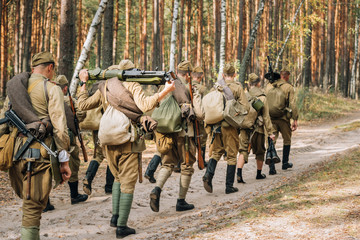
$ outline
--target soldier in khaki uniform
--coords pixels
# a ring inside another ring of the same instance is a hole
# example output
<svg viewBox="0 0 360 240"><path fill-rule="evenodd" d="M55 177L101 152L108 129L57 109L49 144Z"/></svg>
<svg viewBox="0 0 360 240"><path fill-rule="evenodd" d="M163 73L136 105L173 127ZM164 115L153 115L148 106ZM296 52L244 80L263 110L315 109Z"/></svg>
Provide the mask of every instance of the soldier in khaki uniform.
<svg viewBox="0 0 360 240"><path fill-rule="evenodd" d="M129 141L123 144L117 145L105 146L105 150L106 156L109 162L110 169L115 178L112 191L113 210L110 225L116 227L116 238L122 238L131 234L135 234L135 229L130 228L127 226L127 222L132 204L136 181L138 177L138 163L139 153L131 151L134 143ZM123 82L124 87L131 93L137 106L141 111L146 112L151 110L157 106L160 100L164 98L169 93L174 90L175 86L174 83L166 83L164 90L152 96L146 96L140 84L132 82ZM90 98L86 89L86 85L83 85L79 94L78 100L79 110L87 110L98 107L102 105L105 110L109 104L105 101L103 93L98 89ZM87 70L82 70L79 75L81 81L85 82L88 81L88 74ZM134 64L129 60L123 60L120 65Z"/></svg>
<svg viewBox="0 0 360 240"><path fill-rule="evenodd" d="M185 200L194 170L193 165L196 161L196 148L194 138L193 123L185 119L183 121L183 126L187 126L188 131L183 130L178 133L171 133L166 135L171 138L172 138L173 146L171 150L166 154L162 156L162 164L157 177L156 186L152 191L150 195L150 206L153 211L158 212L160 203L160 195L164 185L180 161L181 172L179 196L177 200L176 211L184 211L194 209L194 204L188 204ZM189 69L191 74L193 68L190 61L185 60L180 63L177 68L177 78L186 86L186 90L189 91L189 86L187 76ZM203 113L201 107L201 99L195 86L193 106L194 111L197 118L203 118ZM186 162L186 157L185 142L188 138L188 165Z"/></svg>
<svg viewBox="0 0 360 240"><path fill-rule="evenodd" d="M192 76L192 83L198 90L202 98L208 91L208 90L201 82L204 76L204 72L201 66L197 66L193 69ZM199 128L201 137L200 140L201 144L202 156L204 160L205 166L207 166L207 162L205 160L205 155L207 139L208 136L206 130L205 132L204 122L202 121L200 122L199 123Z"/></svg>
<svg viewBox="0 0 360 240"><path fill-rule="evenodd" d="M244 183L242 176L242 169L244 164L248 162L249 146L250 144L253 152L256 156L257 172L256 179L262 179L266 178L266 175L261 173L263 165L266 150L265 147L265 132L271 139L275 139L274 131L269 114L268 104L264 93L261 89L261 82L259 77L255 73L251 73L248 78L249 90L248 94L249 99L253 98L257 98L262 102L264 106L258 113L258 117L255 123L254 128L250 129L240 129L240 143L237 174L237 179L238 183Z"/></svg>
<svg viewBox="0 0 360 240"><path fill-rule="evenodd" d="M55 67L53 56L48 52L41 52L33 56L32 61L32 73L28 82L28 91L32 105L37 115L41 120L45 118L49 117L53 128L53 136L47 136L44 141L49 147L53 137L58 153L58 157L60 164L60 171L63 181L67 181L70 177L71 173L69 166L69 139L64 108L64 96L59 87L47 80L54 78L53 77L55 73L54 67ZM42 151L38 143L36 143L30 146L33 149L40 149L40 159L36 159L32 164L31 185L30 199L26 199L27 185L27 178L26 173L27 159L22 159L14 163L12 167L9 171L9 175L12 187L18 196L23 199L22 211L23 211L21 234L21 240L40 239L39 234L40 221L42 211L45 207L50 193L52 182L52 177L49 156ZM19 150L26 138L18 134L15 145L14 154ZM48 100L46 98L47 94Z"/></svg>
<svg viewBox="0 0 360 240"><path fill-rule="evenodd" d="M280 132L283 138L284 142L283 150L282 169L285 170L289 168L292 168L293 164L289 162L289 158L291 143L291 139L292 131L296 130L298 126L297 119L298 121L298 111L295 100L295 92L293 86L289 83L290 71L286 69L282 69L280 72L281 79L276 80L272 83L267 84L266 91L267 96L271 88L278 87L282 90L286 97L284 105L288 107L284 109L284 113L282 117L275 117L270 114L271 120L276 132L276 140ZM275 164L270 164L270 175L276 174ZM269 106L273 103L269 102ZM291 123L291 119L294 121Z"/></svg>
<svg viewBox="0 0 360 240"><path fill-rule="evenodd" d="M76 143L76 137L72 131L68 129L70 140L70 158L69 165L72 173L70 178L68 182L70 190L71 200L71 204L76 204L80 202L86 201L89 195L83 194L79 194L78 189L78 184L79 182L78 175L80 164L80 157L79 159L80 147ZM67 95L68 91L68 81L65 75L59 75L53 82L61 88L64 95L64 99L66 104L70 107L70 100ZM76 112L77 117L80 122L85 118L86 113L81 111Z"/></svg>
<svg viewBox="0 0 360 240"><path fill-rule="evenodd" d="M213 128L212 134L216 134L215 135L212 148L212 152L206 171L205 175L203 177L203 182L205 190L211 193L213 192L212 180L216 170L217 163L225 152L227 153L227 163L226 182L226 186L225 193L227 194L236 192L239 190L233 186L235 175L236 167L237 153L239 148L239 144L238 129L231 126L225 121L222 121L217 124L211 127ZM223 73L223 78L226 84L230 89L233 94L234 98L238 101L249 111L249 106L248 101L242 87L240 83L235 81L236 75L234 65L229 63L224 66ZM220 132L214 130L216 129L221 129Z"/></svg>

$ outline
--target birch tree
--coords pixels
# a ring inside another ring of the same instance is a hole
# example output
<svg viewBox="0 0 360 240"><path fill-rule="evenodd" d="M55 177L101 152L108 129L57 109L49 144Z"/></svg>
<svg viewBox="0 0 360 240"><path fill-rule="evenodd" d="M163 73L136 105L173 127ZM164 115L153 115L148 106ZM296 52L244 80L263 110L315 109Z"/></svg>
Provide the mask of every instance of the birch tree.
<svg viewBox="0 0 360 240"><path fill-rule="evenodd" d="M263 11L264 10L265 0L261 0L259 4L259 8L255 17L255 18L252 29L251 28L250 38L241 63L239 71L239 81L243 84L244 84L246 75L246 70L250 61L251 57L251 53L257 36L257 32Z"/></svg>
<svg viewBox="0 0 360 240"><path fill-rule="evenodd" d="M81 54L76 65L76 67L70 83L70 92L72 96L74 96L76 92L77 87L79 80L77 76L79 72L83 67L88 57L88 54L90 50L92 44L95 39L95 37L97 29L101 23L102 17L106 8L108 1L109 0L101 0L99 7L93 19L86 39L82 49Z"/></svg>
<svg viewBox="0 0 360 240"><path fill-rule="evenodd" d="M353 62L351 75L350 88L350 97L354 99L356 95L356 68L358 60L358 52L359 34L360 17L359 8L359 4L356 4L357 13L355 29L355 39L354 43L355 47L354 53L355 53Z"/></svg>
<svg viewBox="0 0 360 240"><path fill-rule="evenodd" d="M175 59L176 47L177 31L177 26L178 10L179 2L178 0L174 0L174 6L173 15L172 26L171 37L170 56L170 71L175 71Z"/></svg>
<svg viewBox="0 0 360 240"><path fill-rule="evenodd" d="M225 52L226 34L226 0L221 0L221 5L220 9L221 17L221 30L220 49L220 57L219 70L218 79L222 78L223 69L225 64Z"/></svg>

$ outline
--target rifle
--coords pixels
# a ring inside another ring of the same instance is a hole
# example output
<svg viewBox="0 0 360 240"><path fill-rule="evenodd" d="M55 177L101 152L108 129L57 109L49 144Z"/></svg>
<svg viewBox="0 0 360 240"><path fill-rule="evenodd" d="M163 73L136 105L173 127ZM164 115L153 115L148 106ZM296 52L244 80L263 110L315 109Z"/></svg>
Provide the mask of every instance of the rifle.
<svg viewBox="0 0 360 240"><path fill-rule="evenodd" d="M79 140L82 151L84 158L84 162L86 162L88 161L88 157L87 155L85 146L83 140L80 130L79 123L79 121L76 115L76 110L68 87L68 93L71 107L74 117L74 122L76 131L75 135L76 134Z"/></svg>
<svg viewBox="0 0 360 240"><path fill-rule="evenodd" d="M138 69L122 70L115 69L111 70L105 69L107 70L102 70L99 68L88 71L89 76L89 80L104 80L116 77L118 80L126 82L137 82L141 84L148 85L164 85L168 81L172 79L176 79L175 73L171 71L170 72L160 71L147 71ZM81 86L85 83L81 81L79 86Z"/></svg>
<svg viewBox="0 0 360 240"><path fill-rule="evenodd" d="M203 156L202 158L202 152L200 140L200 135L199 124L197 120L197 119L194 120L195 124L195 134L196 134L195 138L195 142L197 147L198 157L198 168L201 170L205 168ZM188 76L189 88L191 103L193 106L193 97L192 82L191 78L190 69L188 69Z"/></svg>
<svg viewBox="0 0 360 240"><path fill-rule="evenodd" d="M270 83L272 83L277 80L281 78L279 73L273 71L271 63L270 58L271 57L267 56L268 62L269 64L268 73L265 74L264 77L269 80Z"/></svg>
<svg viewBox="0 0 360 240"><path fill-rule="evenodd" d="M10 110L6 111L5 114L5 118L1 119L0 120L0 124L11 122L19 131L20 132L27 137L27 139L23 146L19 149L14 158L16 162L21 157L34 141L38 142L47 150L48 154L53 155L56 159L57 155L57 152L52 151L44 142L37 138L27 129L25 124L17 115L11 108ZM27 166L26 175L27 173L27 182L28 186L27 190L26 199L28 200L30 199L31 173L31 167L33 160L32 162L29 158L27 164Z"/></svg>

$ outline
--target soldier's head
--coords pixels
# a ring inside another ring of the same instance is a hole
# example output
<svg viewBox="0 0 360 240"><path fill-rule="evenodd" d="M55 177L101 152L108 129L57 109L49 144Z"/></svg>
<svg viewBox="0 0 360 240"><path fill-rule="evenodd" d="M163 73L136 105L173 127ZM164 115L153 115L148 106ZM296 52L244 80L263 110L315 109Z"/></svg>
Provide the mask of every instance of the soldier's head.
<svg viewBox="0 0 360 240"><path fill-rule="evenodd" d="M189 72L190 70L190 75L193 70L193 67L190 61L186 60L182 61L177 67L177 75L181 77L186 77L186 76Z"/></svg>
<svg viewBox="0 0 360 240"><path fill-rule="evenodd" d="M53 57L51 53L49 52L41 52L34 55L33 54L32 60L32 64L31 62L32 68L32 72L41 74L46 77L46 78L51 79L54 77L55 73L55 62Z"/></svg>
<svg viewBox="0 0 360 240"><path fill-rule="evenodd" d="M202 66L196 66L193 70L192 74L193 80L194 80L200 83L204 75L204 72L202 68L200 67Z"/></svg>
<svg viewBox="0 0 360 240"><path fill-rule="evenodd" d="M51 81L53 82L61 88L65 96L67 94L68 86L68 81L65 75L60 75L56 77L55 80Z"/></svg>
<svg viewBox="0 0 360 240"><path fill-rule="evenodd" d="M249 73L248 79L248 83L250 88L255 87L253 86L260 87L261 83L261 81L260 77L255 74L256 73L251 73L250 75Z"/></svg>
<svg viewBox="0 0 360 240"><path fill-rule="evenodd" d="M234 80L235 76L236 78L236 73L234 65L230 63L226 63L223 69L223 76L224 80Z"/></svg>
<svg viewBox="0 0 360 240"><path fill-rule="evenodd" d="M290 73L289 69L285 67L283 67L280 72L281 79L282 79L288 82L289 81Z"/></svg>
<svg viewBox="0 0 360 240"><path fill-rule="evenodd" d="M134 63L131 60L127 59L123 59L125 60L121 60L118 66L120 70L127 70L134 69L135 67Z"/></svg>

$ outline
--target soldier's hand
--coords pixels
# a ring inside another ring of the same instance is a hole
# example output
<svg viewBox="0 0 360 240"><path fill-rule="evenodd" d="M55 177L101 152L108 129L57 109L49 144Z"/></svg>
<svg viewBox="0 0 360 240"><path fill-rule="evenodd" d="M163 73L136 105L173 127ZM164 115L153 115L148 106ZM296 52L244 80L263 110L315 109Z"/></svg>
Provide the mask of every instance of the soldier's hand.
<svg viewBox="0 0 360 240"><path fill-rule="evenodd" d="M69 180L71 175L71 171L69 166L69 162L63 162L61 163L60 164L60 171L63 181L60 183L63 183Z"/></svg>
<svg viewBox="0 0 360 240"><path fill-rule="evenodd" d="M291 126L291 130L294 131L296 131L298 127L297 119L296 121L295 119Z"/></svg>
<svg viewBox="0 0 360 240"><path fill-rule="evenodd" d="M81 81L86 83L88 81L89 77L88 70L86 69L82 69L79 74L79 78Z"/></svg>
<svg viewBox="0 0 360 240"><path fill-rule="evenodd" d="M275 136L276 135L272 134L269 136L270 138L271 139L274 141L275 141Z"/></svg>
<svg viewBox="0 0 360 240"><path fill-rule="evenodd" d="M86 111L77 111L76 113L77 119L78 117L79 122L83 122L86 117L87 113Z"/></svg>
<svg viewBox="0 0 360 240"><path fill-rule="evenodd" d="M175 90L175 82L172 80L165 83L165 88L164 90L168 93L169 93Z"/></svg>

